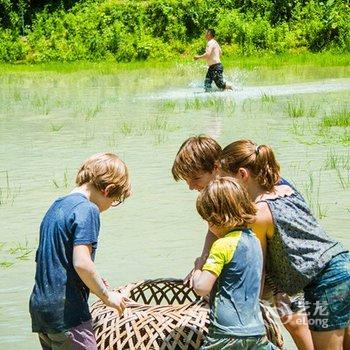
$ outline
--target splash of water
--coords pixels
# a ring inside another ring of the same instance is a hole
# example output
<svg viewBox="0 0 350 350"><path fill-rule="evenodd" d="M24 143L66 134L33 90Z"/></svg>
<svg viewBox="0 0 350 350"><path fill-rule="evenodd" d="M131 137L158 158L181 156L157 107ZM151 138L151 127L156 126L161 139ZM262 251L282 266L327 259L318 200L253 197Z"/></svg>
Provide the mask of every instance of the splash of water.
<svg viewBox="0 0 350 350"><path fill-rule="evenodd" d="M332 79L296 84L257 86L244 86L244 75L241 75L238 71L237 75L233 75L233 80L237 81L233 91L219 91L218 89L214 89L209 93L203 91L203 83L200 85L198 81L192 81L188 88L164 91L156 94L139 96L139 98L145 98L157 100L165 100L169 99L173 100L177 100L193 98L209 98L214 95L218 98L229 98L238 101L248 99L257 99L264 95L275 96L282 96L298 94L302 94L326 92L350 90L350 78Z"/></svg>

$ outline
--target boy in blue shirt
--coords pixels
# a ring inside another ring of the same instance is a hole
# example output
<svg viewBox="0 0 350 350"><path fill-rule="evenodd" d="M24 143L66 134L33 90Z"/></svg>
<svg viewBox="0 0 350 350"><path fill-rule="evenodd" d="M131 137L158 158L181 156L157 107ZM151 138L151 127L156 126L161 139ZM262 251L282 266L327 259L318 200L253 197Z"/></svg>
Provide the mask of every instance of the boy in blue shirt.
<svg viewBox="0 0 350 350"><path fill-rule="evenodd" d="M256 209L246 193L235 180L229 177L222 177L211 181L207 187L201 191L197 200L197 210L201 217L208 222L211 232L218 238L213 244L210 250L209 256L201 270L195 270L192 277L192 284L195 291L199 296L207 296L210 292L210 319L209 332L200 350L228 349L263 350L278 349L268 341L260 309L259 300L263 262L262 250L259 242L251 230L247 228L255 219Z"/></svg>
<svg viewBox="0 0 350 350"><path fill-rule="evenodd" d="M36 253L36 267L35 284L30 299L30 312L32 320L32 331L38 333L41 346L45 350L79 350L97 350L88 303L88 298L90 290L108 306L116 309L120 315L126 306L127 298L119 293L109 291L105 282L98 273L95 267L94 261L100 226L100 213L111 207L119 204L130 195L130 185L127 167L116 155L109 153L99 153L86 160L81 167L76 178L77 187L68 195L57 199L51 206L43 218L40 228L40 235L39 246Z"/></svg>

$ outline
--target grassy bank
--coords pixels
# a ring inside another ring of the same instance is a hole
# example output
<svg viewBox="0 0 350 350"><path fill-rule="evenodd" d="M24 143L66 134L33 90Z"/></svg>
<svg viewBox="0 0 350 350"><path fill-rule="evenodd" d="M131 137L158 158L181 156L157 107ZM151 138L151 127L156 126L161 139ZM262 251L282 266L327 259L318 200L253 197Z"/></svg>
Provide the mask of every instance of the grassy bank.
<svg viewBox="0 0 350 350"><path fill-rule="evenodd" d="M9 64L11 63L4 63L0 64L0 74L4 74L14 72L33 72L50 71L64 73L71 73L79 71L92 71L102 74L109 74L120 71L142 69L166 69L171 68L177 65L190 64L193 62L188 56L183 58L164 61L151 60L145 61L136 61L127 63L121 62L111 61L91 62L87 61L67 62L51 62L31 64L23 63ZM329 52L321 53L284 54L276 55L269 54L246 57L248 56L223 56L223 62L226 68L231 68L235 67L243 69L253 69L259 67L277 68L298 66L331 67L342 66L346 72L350 75L350 53L337 54L333 54Z"/></svg>

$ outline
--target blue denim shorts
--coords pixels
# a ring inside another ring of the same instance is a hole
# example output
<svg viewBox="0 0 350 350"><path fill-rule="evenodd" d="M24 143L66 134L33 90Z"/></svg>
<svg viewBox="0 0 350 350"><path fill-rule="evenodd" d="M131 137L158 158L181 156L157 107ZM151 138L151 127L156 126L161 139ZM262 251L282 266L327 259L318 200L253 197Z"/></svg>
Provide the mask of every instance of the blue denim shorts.
<svg viewBox="0 0 350 350"><path fill-rule="evenodd" d="M304 289L305 295L305 305L308 316L309 328L313 331L328 331L346 328L350 325L350 253L346 252L333 257L319 275Z"/></svg>

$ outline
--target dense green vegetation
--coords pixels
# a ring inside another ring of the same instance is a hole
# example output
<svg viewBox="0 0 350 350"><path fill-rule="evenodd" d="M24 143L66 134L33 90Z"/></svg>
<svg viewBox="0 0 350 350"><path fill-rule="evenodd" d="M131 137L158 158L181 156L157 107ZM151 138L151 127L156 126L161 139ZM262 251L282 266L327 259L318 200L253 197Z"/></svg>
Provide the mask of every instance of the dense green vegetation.
<svg viewBox="0 0 350 350"><path fill-rule="evenodd" d="M7 62L23 61L33 62L91 60L108 60L127 61L151 59L163 60L194 53L203 50L203 32L205 28L212 27L216 28L218 38L226 54L253 55L264 53L298 53L307 51L314 52L329 50L342 53L350 51L350 10L347 0L221 0L216 1L202 0L153 0L141 1L121 0L75 1L71 0L53 1L0 0L0 61Z"/></svg>

